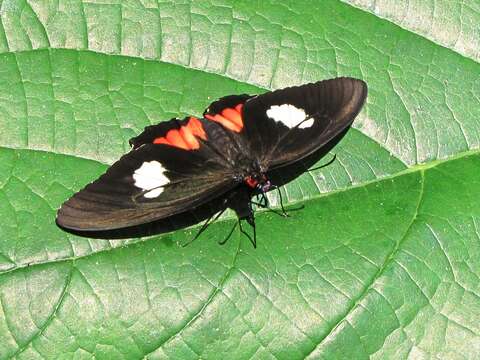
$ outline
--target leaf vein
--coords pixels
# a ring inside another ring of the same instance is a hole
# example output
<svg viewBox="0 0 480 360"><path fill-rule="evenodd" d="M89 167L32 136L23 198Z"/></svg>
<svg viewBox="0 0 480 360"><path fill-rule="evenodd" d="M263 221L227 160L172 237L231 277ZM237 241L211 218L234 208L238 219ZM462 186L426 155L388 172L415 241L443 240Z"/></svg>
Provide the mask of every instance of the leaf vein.
<svg viewBox="0 0 480 360"><path fill-rule="evenodd" d="M155 346L155 349L144 355L144 359L147 359L149 355L150 355L162 347L166 345L183 332L187 328L199 318L200 318L207 308L214 300L216 297L222 290L225 284L228 280L234 268L235 268L237 259L240 252L240 248L241 242L239 238L238 246L234 255L232 262L230 266L220 280L217 286L213 288L207 299L200 309L187 319L182 327L176 331L165 340L160 343L160 344Z"/></svg>
<svg viewBox="0 0 480 360"><path fill-rule="evenodd" d="M344 321L348 321L348 317L367 295L375 283L385 271L388 265L395 261L394 257L397 254L403 243L416 221L423 198L424 194L424 182L425 184L424 169L420 170L421 178L420 189L416 207L412 219L405 232L400 238L393 249L375 274L372 278L369 285L356 297L349 308L345 311L343 316L332 326L330 328L327 334L321 338L317 345L310 352L305 355L305 359L309 356L327 340Z"/></svg>
<svg viewBox="0 0 480 360"><path fill-rule="evenodd" d="M20 347L10 358L14 358L26 350L31 343L42 335L53 321L58 311L64 302L70 286L72 278L74 268L73 263L67 275L65 283L59 298L53 309L52 313L48 317L43 325L38 330L38 331L33 334L27 342Z"/></svg>

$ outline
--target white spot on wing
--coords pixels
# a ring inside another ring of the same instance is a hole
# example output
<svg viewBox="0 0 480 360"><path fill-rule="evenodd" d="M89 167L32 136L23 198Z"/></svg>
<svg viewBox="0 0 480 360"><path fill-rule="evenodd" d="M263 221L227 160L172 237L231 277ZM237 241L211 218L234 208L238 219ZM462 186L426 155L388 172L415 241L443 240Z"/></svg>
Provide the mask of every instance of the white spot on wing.
<svg viewBox="0 0 480 360"><path fill-rule="evenodd" d="M312 117L301 124L300 123L299 128L307 128L311 127L314 123L314 118Z"/></svg>
<svg viewBox="0 0 480 360"><path fill-rule="evenodd" d="M150 198L155 198L159 196L164 190L163 186L169 183L169 179L163 173L167 170L159 162L154 160L155 161L145 162L134 172L133 177L135 181L134 185L139 188L143 190L152 190L145 193L143 197Z"/></svg>
<svg viewBox="0 0 480 360"><path fill-rule="evenodd" d="M165 189L161 188L157 188L144 194L143 196L147 198L155 198L159 196L163 191Z"/></svg>
<svg viewBox="0 0 480 360"><path fill-rule="evenodd" d="M266 112L267 116L272 119L278 122L282 122L286 127L292 128L296 126L300 123L299 128L306 128L310 127L315 123L313 118L304 121L307 117L307 115L303 109L295 107L294 105L288 104L283 104L281 105L272 105ZM305 121L302 123L300 122Z"/></svg>

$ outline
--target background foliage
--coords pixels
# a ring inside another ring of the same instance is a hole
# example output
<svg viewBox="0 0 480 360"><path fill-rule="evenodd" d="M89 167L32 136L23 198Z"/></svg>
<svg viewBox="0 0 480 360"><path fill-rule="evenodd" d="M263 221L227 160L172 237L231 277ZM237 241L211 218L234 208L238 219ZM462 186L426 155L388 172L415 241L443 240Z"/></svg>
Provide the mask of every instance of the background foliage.
<svg viewBox="0 0 480 360"><path fill-rule="evenodd" d="M0 299L0 358L28 359L57 358L176 358L284 359L315 358L476 358L480 352L480 207L479 202L480 86L479 43L480 4L479 0L389 1L350 0L260 2L216 0L202 1L0 0ZM338 160L330 167L304 175L283 189L290 203L303 202L306 208L286 221L268 213L257 214L259 247L256 251L237 232L225 246L216 245L234 221L229 217L211 227L202 239L183 249L177 244L191 238L195 228L151 238L111 242L73 237L57 229L53 221L57 207L67 198L105 170L106 166L128 150L128 140L149 124L186 114L201 114L205 106L221 95L244 92L252 93L338 76L352 76L364 79L370 88L367 103L352 129L335 149Z"/></svg>

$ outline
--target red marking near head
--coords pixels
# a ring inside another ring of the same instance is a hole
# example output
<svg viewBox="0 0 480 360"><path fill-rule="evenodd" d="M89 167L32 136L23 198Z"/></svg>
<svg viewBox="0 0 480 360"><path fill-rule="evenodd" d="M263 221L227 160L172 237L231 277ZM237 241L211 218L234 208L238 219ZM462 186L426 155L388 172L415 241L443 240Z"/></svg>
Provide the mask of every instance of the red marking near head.
<svg viewBox="0 0 480 360"><path fill-rule="evenodd" d="M194 117L190 117L188 123L185 125L180 127L180 129L173 129L168 131L164 137L159 137L154 139L153 144L164 144L180 148L186 150L194 150L199 148L200 144L197 138L202 138L200 139L206 140L206 134L200 121L200 120Z"/></svg>
<svg viewBox="0 0 480 360"><path fill-rule="evenodd" d="M205 118L219 123L226 128L235 132L240 132L243 127L243 121L242 114L243 104L239 104L232 108L226 108L222 110L220 114L205 114Z"/></svg>
<svg viewBox="0 0 480 360"><path fill-rule="evenodd" d="M245 182L248 186L252 188L256 188L257 184L258 186L258 181L254 179L250 176L249 176L245 178Z"/></svg>

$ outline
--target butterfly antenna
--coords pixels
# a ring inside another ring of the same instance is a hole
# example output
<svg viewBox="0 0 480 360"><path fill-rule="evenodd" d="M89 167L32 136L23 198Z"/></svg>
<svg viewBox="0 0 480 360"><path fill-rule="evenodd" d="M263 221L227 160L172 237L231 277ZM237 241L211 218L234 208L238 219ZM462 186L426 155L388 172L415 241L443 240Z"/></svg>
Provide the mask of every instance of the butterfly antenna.
<svg viewBox="0 0 480 360"><path fill-rule="evenodd" d="M181 246L184 247L185 247L190 244L198 238L208 227L210 225L218 219L226 210L226 208L221 211L213 218L213 215L215 214L213 214L208 218L207 219L197 233L193 239L186 243ZM214 219L211 221L210 221L212 218Z"/></svg>
<svg viewBox="0 0 480 360"><path fill-rule="evenodd" d="M307 170L308 172L323 168L324 167L326 167L332 164L336 159L336 154L334 154L332 159L328 162L327 163L317 167L310 169Z"/></svg>

